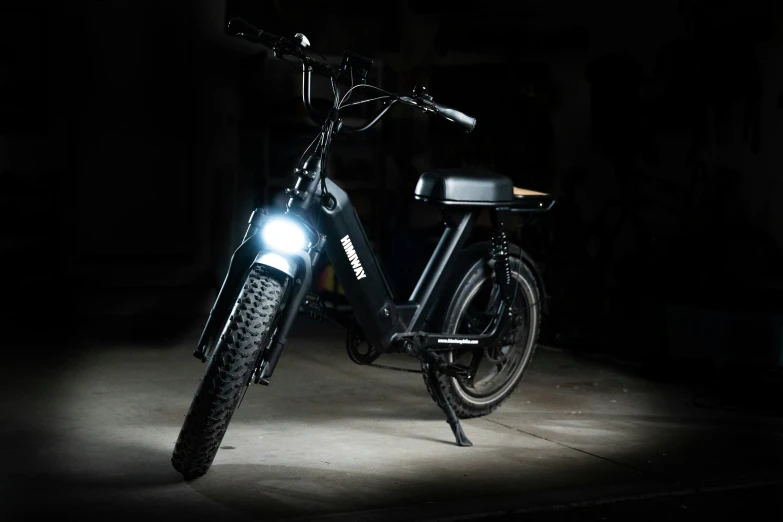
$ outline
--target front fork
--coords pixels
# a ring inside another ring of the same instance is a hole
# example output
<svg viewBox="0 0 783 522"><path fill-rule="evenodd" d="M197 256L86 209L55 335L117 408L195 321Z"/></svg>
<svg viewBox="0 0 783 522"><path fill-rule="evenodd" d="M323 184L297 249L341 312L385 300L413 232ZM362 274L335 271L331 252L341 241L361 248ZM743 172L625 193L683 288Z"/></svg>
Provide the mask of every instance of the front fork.
<svg viewBox="0 0 783 522"><path fill-rule="evenodd" d="M253 382L257 384L269 385L269 381L279 360L286 343L289 332L304 300L309 291L312 281L312 271L313 259L305 252L296 252L298 269L294 278L294 286L283 309L280 313L278 324L267 347L261 354L252 378ZM324 243L324 236L320 236L319 247Z"/></svg>
<svg viewBox="0 0 783 522"><path fill-rule="evenodd" d="M264 251L264 247L257 237L266 214L263 209L256 209L251 216L248 228L241 244L232 256L226 276L193 355L204 362L214 355L214 351L232 308L253 265L258 261L265 265L263 255L259 260L259 255ZM253 378L256 383L267 384L279 359L286 342L288 334L304 299L312 284L312 267L322 252L325 242L325 236L319 235L318 242L311 248L309 253L302 251L289 254L295 264L294 270L272 264L267 265L292 279L293 286L277 321L277 326L269 343L262 352Z"/></svg>

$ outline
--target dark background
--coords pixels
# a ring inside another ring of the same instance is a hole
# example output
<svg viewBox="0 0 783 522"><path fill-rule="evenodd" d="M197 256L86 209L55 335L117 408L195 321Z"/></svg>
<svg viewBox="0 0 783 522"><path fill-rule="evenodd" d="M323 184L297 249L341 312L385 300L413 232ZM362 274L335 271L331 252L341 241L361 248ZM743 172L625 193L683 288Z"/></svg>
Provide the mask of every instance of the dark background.
<svg viewBox="0 0 783 522"><path fill-rule="evenodd" d="M3 3L0 15L0 181L5 318L13 335L49 340L54 351L64 351L85 330L137 336L175 336L202 323L254 206L267 204L316 130L302 121L300 74L253 44L226 36L225 21L236 14L275 34L305 33L315 49L337 61L346 47L376 60L371 76L388 90L406 94L417 82L428 86L435 99L477 117L479 125L470 137L448 123L398 108L379 130L360 139L345 137L330 166L332 176L348 188L400 296L409 293L440 232L438 212L411 197L419 173L432 166L481 166L508 174L517 186L554 193L559 201L551 213L511 225L512 235L541 265L552 304L541 341L631 362L659 376L720 371L739 362L766 369L783 366L783 211L783 123L783 40L779 1L485 1L459 8L446 1L357 2L203 1L145 2L120 1ZM339 290L325 278L320 290Z"/></svg>

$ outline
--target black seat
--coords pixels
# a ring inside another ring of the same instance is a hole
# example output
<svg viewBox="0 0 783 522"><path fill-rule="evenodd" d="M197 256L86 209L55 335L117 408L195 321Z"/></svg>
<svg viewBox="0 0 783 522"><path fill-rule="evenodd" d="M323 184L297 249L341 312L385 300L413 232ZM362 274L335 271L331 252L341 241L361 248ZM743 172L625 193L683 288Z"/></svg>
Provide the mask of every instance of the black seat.
<svg viewBox="0 0 783 522"><path fill-rule="evenodd" d="M506 176L485 170L443 169L423 173L420 177L415 190L415 197L421 200L436 203L471 206L491 205L500 202L509 202L514 200L514 188L512 180Z"/></svg>

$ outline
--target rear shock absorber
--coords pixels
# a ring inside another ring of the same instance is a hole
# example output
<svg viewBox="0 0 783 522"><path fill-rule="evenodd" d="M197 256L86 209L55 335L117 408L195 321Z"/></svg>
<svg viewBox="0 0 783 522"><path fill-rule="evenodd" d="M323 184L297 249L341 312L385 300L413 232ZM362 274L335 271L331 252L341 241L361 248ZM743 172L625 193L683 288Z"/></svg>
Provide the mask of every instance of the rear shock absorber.
<svg viewBox="0 0 783 522"><path fill-rule="evenodd" d="M495 261L495 272L501 295L504 301L509 302L511 298L511 272L508 243L504 227L497 210L491 210L491 219L494 231L492 241L493 245L492 254Z"/></svg>

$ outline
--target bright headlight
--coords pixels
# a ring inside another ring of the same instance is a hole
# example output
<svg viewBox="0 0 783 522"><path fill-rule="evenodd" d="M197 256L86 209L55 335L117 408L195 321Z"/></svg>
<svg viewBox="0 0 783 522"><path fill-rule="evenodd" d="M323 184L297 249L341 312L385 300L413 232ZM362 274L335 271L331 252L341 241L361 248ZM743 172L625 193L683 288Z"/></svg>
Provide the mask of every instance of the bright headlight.
<svg viewBox="0 0 783 522"><path fill-rule="evenodd" d="M300 225L288 219L278 218L272 218L263 226L262 233L262 239L268 246L276 250L287 252L294 252L305 249L309 246L309 242L305 234Z"/></svg>

